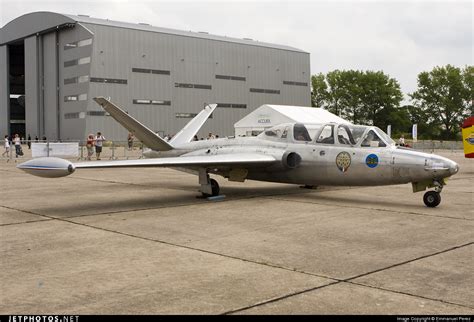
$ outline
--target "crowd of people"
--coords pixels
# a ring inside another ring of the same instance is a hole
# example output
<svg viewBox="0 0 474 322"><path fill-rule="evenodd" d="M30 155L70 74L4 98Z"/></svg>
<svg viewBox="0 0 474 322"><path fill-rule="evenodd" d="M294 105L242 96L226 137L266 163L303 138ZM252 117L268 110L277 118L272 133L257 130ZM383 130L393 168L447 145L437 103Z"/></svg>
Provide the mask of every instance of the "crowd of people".
<svg viewBox="0 0 474 322"><path fill-rule="evenodd" d="M4 152L2 153L2 157L9 157L11 152L11 147L14 146L15 148L15 157L23 156L23 153L21 145L26 143L29 149L31 149L31 143L34 142L40 142L37 135L33 141L29 133L26 140L18 134L16 134L11 137L8 135L4 135ZM95 151L96 156L96 160L101 160L100 156L102 152L103 144L106 139L101 132L97 132L97 135L89 134L86 139L87 156L85 160L92 160ZM128 150L133 150L133 145L135 138L134 134L129 131L127 139ZM214 139L218 139L220 135L216 135L210 132L206 139L209 140ZM173 137L173 135L167 134L164 138L165 141L170 141ZM202 137L199 139L197 135L194 135L193 141L206 140ZM43 136L41 141L46 142L47 138Z"/></svg>
<svg viewBox="0 0 474 322"><path fill-rule="evenodd" d="M214 139L218 139L219 137L219 135L216 135L210 132L208 135L207 140ZM163 139L168 142L169 141L173 138L174 135L166 134ZM204 140L204 138L202 137L199 139L197 135L194 135L193 140L194 141Z"/></svg>
<svg viewBox="0 0 474 322"><path fill-rule="evenodd" d="M8 158L10 156L12 144L15 148L15 157L17 158L23 156L24 154L22 147L22 145L25 141L25 139L18 134L14 134L13 136L5 135L4 138L4 152L2 153L2 157L6 157ZM29 149L31 149L31 137L32 136L28 135L28 139L26 141Z"/></svg>

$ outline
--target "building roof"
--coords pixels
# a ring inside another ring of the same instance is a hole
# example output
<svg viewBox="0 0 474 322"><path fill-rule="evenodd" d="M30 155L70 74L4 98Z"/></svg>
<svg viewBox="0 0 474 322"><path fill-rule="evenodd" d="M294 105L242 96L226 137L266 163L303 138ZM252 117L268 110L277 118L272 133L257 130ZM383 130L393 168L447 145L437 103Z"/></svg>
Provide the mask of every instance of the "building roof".
<svg viewBox="0 0 474 322"><path fill-rule="evenodd" d="M22 39L31 35L64 27L71 27L77 23L91 24L138 30L149 32L154 32L174 35L186 37L198 38L254 46L285 50L303 53L308 53L293 47L256 41L249 39L243 39L214 35L202 32L184 31L166 28L158 27L146 24L137 23L137 24L90 17L82 15L73 15L50 12L35 12L23 15L7 23L4 27L0 29L0 45Z"/></svg>
<svg viewBox="0 0 474 322"><path fill-rule="evenodd" d="M234 124L234 128L251 127L269 127L288 122L307 123L305 124L314 123L326 123L331 122L348 124L352 124L344 119L322 108L317 108L296 106L280 105L272 105L266 104L261 106Z"/></svg>

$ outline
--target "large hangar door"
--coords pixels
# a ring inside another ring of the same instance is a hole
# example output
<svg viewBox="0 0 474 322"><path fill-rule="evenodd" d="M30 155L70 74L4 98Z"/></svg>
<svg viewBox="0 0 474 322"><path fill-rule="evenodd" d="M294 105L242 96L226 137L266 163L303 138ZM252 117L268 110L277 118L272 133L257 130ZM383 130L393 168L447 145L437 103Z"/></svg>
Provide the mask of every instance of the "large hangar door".
<svg viewBox="0 0 474 322"><path fill-rule="evenodd" d="M25 119L25 75L24 54L25 50L23 41L22 41L8 45L8 50L9 62L8 66L9 88L9 103L10 107L9 112L9 130L11 135L18 134L22 137L26 138Z"/></svg>
<svg viewBox="0 0 474 322"><path fill-rule="evenodd" d="M30 134L33 138L37 135L40 139L45 137L49 140L55 140L60 138L58 123L58 76L57 36L55 32L37 36L33 36L25 39L24 52L25 96L25 107L26 135Z"/></svg>
<svg viewBox="0 0 474 322"><path fill-rule="evenodd" d="M40 139L42 135L40 124L40 114L39 97L40 93L39 88L39 60L38 39L35 35L31 37L26 38L24 42L24 51L25 53L24 58L25 80L25 110L26 130L27 136L29 133L33 139L37 135Z"/></svg>

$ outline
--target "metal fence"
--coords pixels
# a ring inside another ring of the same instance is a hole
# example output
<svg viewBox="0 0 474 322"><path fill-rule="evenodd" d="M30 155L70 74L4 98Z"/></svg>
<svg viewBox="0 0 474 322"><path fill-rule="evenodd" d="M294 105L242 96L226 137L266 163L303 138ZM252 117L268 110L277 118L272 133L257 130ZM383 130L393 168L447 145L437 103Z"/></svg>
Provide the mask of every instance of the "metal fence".
<svg viewBox="0 0 474 322"><path fill-rule="evenodd" d="M433 152L437 150L452 150L450 151L459 150L463 150L463 142L461 141L438 141L426 140L423 140L411 143L410 142L411 147L416 150Z"/></svg>
<svg viewBox="0 0 474 322"><path fill-rule="evenodd" d="M138 159L143 158L143 152L146 146L139 142L134 142L130 148L127 141L105 141L103 144L102 151L100 155L101 160L133 159ZM46 143L46 150L49 156L50 147L49 146L50 143L79 143L77 154L68 156L64 156L64 158L72 160L87 160L88 153L86 143L86 141L43 141L40 140L31 142L32 144L37 143ZM9 162L13 160L23 160L32 158L32 152L31 147L32 146L25 142L21 145L23 156L17 155L15 145L10 143L10 149L9 153L2 156L2 160ZM95 151L95 147L93 147L93 153L90 160L96 160L97 156Z"/></svg>

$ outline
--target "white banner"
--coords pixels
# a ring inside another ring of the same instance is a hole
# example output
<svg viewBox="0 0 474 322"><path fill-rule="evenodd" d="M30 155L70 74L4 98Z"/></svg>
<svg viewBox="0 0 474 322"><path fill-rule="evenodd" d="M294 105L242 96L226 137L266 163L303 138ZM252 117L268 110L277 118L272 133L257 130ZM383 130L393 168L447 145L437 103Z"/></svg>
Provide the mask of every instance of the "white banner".
<svg viewBox="0 0 474 322"><path fill-rule="evenodd" d="M417 124L413 124L412 130L412 134L413 142L416 142L417 140Z"/></svg>
<svg viewBox="0 0 474 322"><path fill-rule="evenodd" d="M391 125L388 125L387 128L387 134L390 138L391 136Z"/></svg>
<svg viewBox="0 0 474 322"><path fill-rule="evenodd" d="M79 145L78 141L73 143L32 143L31 147L32 151L32 158L49 156L52 157L79 157ZM49 149L49 154L47 153Z"/></svg>

